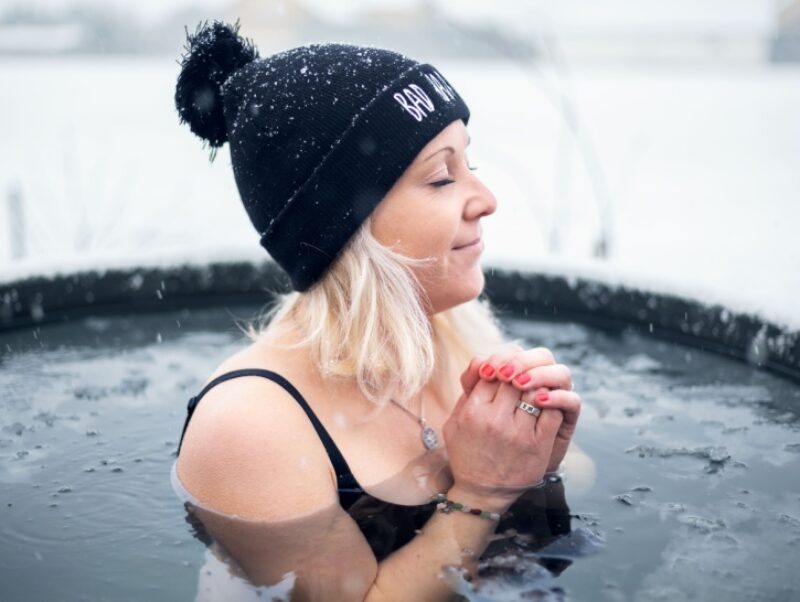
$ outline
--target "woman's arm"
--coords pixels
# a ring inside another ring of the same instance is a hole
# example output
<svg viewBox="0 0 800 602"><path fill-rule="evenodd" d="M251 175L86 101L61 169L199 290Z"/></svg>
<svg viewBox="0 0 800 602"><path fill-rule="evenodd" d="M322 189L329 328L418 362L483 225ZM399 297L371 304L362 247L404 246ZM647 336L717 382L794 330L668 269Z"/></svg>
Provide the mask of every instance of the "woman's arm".
<svg viewBox="0 0 800 602"><path fill-rule="evenodd" d="M435 512L415 537L378 564L355 522L338 506L295 520L280 522L245 520L220 514L209 509L195 508L194 512L252 585L258 587L275 585L289 576L295 578L291 600L366 600L371 602L402 600L435 601L452 599L456 584L447 567L466 570L469 579L476 577L478 560L494 534L497 522L459 512L445 513ZM448 498L499 512L507 510L508 501L479 498L454 486L448 493Z"/></svg>
<svg viewBox="0 0 800 602"><path fill-rule="evenodd" d="M414 539L381 562L374 583L364 599L370 602L403 600L438 601L451 599L457 585L449 570L464 571L468 580L476 579L478 561L493 537L497 525L495 521L457 511L448 514L436 511ZM508 498L491 498L477 495L455 484L447 493L448 499L487 511L504 513L514 500Z"/></svg>
<svg viewBox="0 0 800 602"><path fill-rule="evenodd" d="M537 482L543 475L552 453L554 442L562 422L562 411L546 409L534 418L517 410L519 392L507 383L490 383L483 380L463 393L443 429L455 485L448 491L448 499L492 512L503 513L525 490L524 485ZM496 528L496 522L460 512L433 516L415 539L381 563L372 593L377 601L395 599L385 593L404 592L403 587L411 584L415 591L407 599L432 600L447 600L453 591L452 584L441 576L448 566L466 569L470 577L477 577L477 564ZM470 365L462 376L462 380L468 378L474 366Z"/></svg>

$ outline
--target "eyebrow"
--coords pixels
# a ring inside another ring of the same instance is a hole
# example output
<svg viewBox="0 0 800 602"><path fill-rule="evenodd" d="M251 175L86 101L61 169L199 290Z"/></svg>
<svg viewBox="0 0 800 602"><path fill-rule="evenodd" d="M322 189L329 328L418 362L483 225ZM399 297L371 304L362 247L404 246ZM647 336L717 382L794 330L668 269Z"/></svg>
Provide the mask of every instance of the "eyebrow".
<svg viewBox="0 0 800 602"><path fill-rule="evenodd" d="M421 162L426 162L433 157L443 151L448 150L452 153L454 153L455 149L451 146L446 146L436 151L430 155ZM471 141L471 137L468 136L466 146L470 146L469 145Z"/></svg>

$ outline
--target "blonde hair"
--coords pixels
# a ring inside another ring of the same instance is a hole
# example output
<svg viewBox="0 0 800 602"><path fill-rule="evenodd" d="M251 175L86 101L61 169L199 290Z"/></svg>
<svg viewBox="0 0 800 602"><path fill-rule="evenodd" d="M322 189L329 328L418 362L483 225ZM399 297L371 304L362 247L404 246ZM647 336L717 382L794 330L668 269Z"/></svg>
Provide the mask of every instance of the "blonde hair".
<svg viewBox="0 0 800 602"><path fill-rule="evenodd" d="M500 325L488 300L477 298L428 317L425 293L411 267L415 265L423 266L436 258L415 259L404 256L378 242L372 235L369 216L342 250L324 276L306 291L278 294L270 309L246 325L244 332L254 342L269 334L271 324L290 318L307 331L300 341L287 347L309 346L315 363L325 379L354 379L365 397L380 406L392 399L405 400L412 398L430 381L437 394L454 401L460 394L459 377L473 356L490 354L505 343Z"/></svg>

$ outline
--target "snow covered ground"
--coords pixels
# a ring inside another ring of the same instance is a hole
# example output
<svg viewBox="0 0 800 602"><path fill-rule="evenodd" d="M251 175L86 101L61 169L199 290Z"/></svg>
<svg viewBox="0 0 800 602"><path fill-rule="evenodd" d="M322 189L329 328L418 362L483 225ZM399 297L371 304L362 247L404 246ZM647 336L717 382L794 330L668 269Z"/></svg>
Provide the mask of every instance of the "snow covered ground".
<svg viewBox="0 0 800 602"><path fill-rule="evenodd" d="M484 220L486 265L531 267L543 271L585 276L719 303L800 328L800 137L800 67L717 69L594 67L565 74L548 69L497 63L436 63L465 98L472 109L470 160L500 201L497 213ZM2 138L0 142L0 282L28 275L95 267L155 265L230 259L257 259L264 256L238 197L225 145L212 165L199 139L178 122L172 99L178 67L173 59L105 58L0 60ZM601 235L607 240L608 256L603 261L592 256Z"/></svg>

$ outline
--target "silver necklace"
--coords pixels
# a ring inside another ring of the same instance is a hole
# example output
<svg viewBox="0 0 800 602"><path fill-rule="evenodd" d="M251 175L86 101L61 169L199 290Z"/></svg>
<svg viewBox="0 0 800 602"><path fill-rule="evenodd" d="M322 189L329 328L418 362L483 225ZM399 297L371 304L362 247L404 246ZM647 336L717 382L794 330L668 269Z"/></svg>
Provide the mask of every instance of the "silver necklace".
<svg viewBox="0 0 800 602"><path fill-rule="evenodd" d="M424 400L422 392L420 394L420 416L416 415L404 406L392 399L390 400L394 403L418 422L421 427L421 437L424 447L429 450L440 447L438 437L434 429L429 426L425 420L424 415Z"/></svg>

